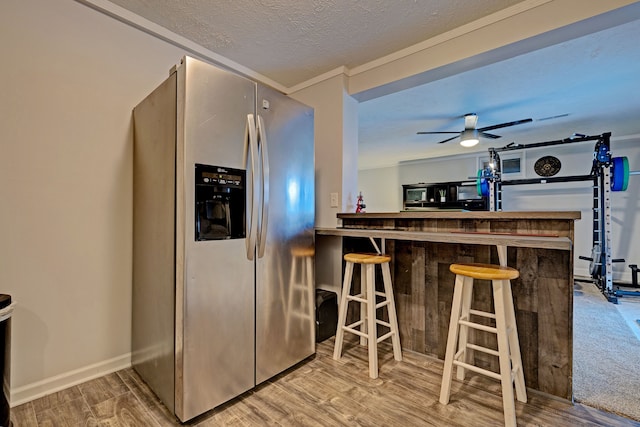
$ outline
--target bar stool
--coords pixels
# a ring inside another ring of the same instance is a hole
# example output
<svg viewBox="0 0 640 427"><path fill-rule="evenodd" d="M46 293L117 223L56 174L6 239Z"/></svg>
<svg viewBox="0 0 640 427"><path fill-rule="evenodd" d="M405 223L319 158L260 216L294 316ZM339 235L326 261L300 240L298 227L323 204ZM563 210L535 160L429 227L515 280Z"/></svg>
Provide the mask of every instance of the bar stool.
<svg viewBox="0 0 640 427"><path fill-rule="evenodd" d="M374 379L378 377L378 364L377 343L391 337L395 361L401 361L402 357L389 263L392 257L386 255L355 253L350 253L343 256L346 264L339 311L333 359L340 360L345 331L361 336L361 345L367 344L369 360L369 376ZM361 315L359 320L346 326L346 317L348 309L348 303L352 301L359 302ZM350 295L352 282L353 269L355 264L361 264L361 292L356 295ZM375 285L375 265L381 265L384 287L384 292L377 292ZM389 323L376 318L377 309L387 306ZM377 338L377 325L381 325L389 329L387 333ZM379 303L376 297L383 297Z"/></svg>
<svg viewBox="0 0 640 427"><path fill-rule="evenodd" d="M456 274L455 284L440 396L440 403L445 404L449 403L453 365L457 366L457 380L464 380L466 369L500 380L502 387L503 407L506 426L516 426L516 419L513 389L515 385L517 399L525 403L527 399L511 289L511 280L519 277L519 271L509 267L487 264L451 264L450 271ZM492 313L471 309L473 285L474 279L491 280L495 312ZM497 335L498 350L483 347L469 342L469 328L490 332ZM475 350L499 357L499 369L498 373L473 365L473 354ZM495 320L495 327L472 322L469 316L478 316Z"/></svg>

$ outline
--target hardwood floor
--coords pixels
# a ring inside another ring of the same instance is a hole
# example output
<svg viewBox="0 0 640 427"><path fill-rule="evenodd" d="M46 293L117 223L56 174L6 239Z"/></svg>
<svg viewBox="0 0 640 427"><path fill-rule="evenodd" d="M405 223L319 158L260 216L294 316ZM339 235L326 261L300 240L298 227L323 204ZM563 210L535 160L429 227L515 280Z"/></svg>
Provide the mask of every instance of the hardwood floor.
<svg viewBox="0 0 640 427"><path fill-rule="evenodd" d="M403 362L394 362L391 345L380 345L380 377L374 380L368 378L367 351L352 341L346 341L341 361L332 360L333 338L319 344L316 356L249 392L187 423L194 426L493 426L503 425L502 406L499 383L478 375L472 376L463 384L454 379L450 404L445 406L438 402L442 365L442 361L405 350ZM15 427L72 426L173 426L180 425L132 369L126 369L13 408L11 414ZM640 423L584 406L563 401L530 390L528 404L516 403L518 426L640 426Z"/></svg>

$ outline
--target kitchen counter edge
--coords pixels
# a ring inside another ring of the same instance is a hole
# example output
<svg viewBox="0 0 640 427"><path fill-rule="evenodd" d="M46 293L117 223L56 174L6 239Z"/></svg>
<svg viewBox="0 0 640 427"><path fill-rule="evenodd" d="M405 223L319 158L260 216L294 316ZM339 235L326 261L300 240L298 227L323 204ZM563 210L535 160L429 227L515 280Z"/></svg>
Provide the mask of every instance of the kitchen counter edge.
<svg viewBox="0 0 640 427"><path fill-rule="evenodd" d="M577 220L581 219L581 211L501 211L497 212L483 211L444 211L440 212L434 211L403 211L401 212L383 212L361 213L338 213L336 218L343 219L467 219L508 220L513 219L517 220L522 219L546 219Z"/></svg>

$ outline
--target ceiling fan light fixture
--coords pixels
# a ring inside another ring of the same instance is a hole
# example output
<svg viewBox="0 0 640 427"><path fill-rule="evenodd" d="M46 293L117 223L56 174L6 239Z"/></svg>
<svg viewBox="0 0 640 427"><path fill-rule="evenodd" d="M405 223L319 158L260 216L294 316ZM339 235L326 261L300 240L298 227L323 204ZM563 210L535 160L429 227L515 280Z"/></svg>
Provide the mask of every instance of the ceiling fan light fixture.
<svg viewBox="0 0 640 427"><path fill-rule="evenodd" d="M462 132L460 142L461 146L468 148L468 147L472 147L476 145L480 142L478 132L476 129L466 129Z"/></svg>

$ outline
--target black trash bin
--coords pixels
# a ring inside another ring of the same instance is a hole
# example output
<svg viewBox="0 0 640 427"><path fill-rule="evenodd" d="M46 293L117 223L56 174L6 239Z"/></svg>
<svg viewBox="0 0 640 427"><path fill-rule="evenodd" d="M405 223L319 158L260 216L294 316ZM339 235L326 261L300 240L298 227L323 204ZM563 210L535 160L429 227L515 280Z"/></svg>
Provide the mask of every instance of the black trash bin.
<svg viewBox="0 0 640 427"><path fill-rule="evenodd" d="M318 289L316 291L316 342L321 342L335 335L337 327L338 308L337 301L337 297L336 293L329 291Z"/></svg>
<svg viewBox="0 0 640 427"><path fill-rule="evenodd" d="M9 394L10 378L10 355L11 349L10 345L11 337L11 330L10 321L13 308L11 301L11 296L6 294L0 294L0 380L3 380L0 402L0 426L11 427L10 414Z"/></svg>

